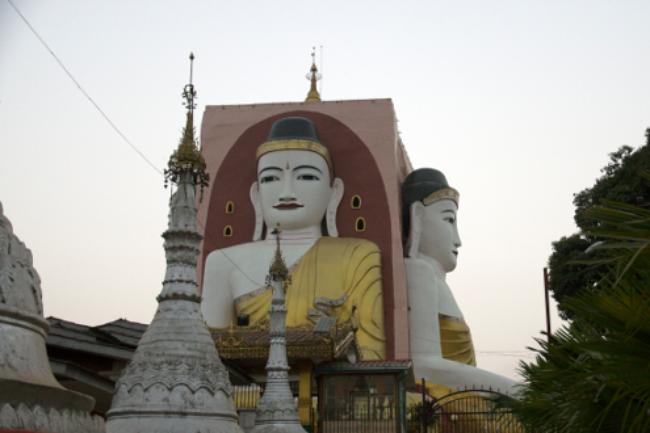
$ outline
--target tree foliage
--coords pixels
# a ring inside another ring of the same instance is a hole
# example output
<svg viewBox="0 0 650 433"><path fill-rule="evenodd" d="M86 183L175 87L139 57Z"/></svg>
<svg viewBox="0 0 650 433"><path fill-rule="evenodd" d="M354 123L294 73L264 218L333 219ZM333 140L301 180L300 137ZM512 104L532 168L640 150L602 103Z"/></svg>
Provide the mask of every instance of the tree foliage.
<svg viewBox="0 0 650 433"><path fill-rule="evenodd" d="M421 432L421 426L424 425L427 429L435 425L438 418L436 415L437 400L429 398L423 402L419 402L413 405L409 406L407 416L408 421L407 428L407 433L416 433Z"/></svg>
<svg viewBox="0 0 650 433"><path fill-rule="evenodd" d="M557 302L560 313L564 318L571 318L573 312L565 307L565 300L587 288L593 287L604 276L605 270L588 262L601 256L601 251L588 255L585 252L588 247L598 240L598 236L589 232L599 224L590 213L590 209L606 200L639 205L643 207L650 207L650 183L639 174L650 167L650 127L646 131L646 144L635 150L627 145L610 154L610 162L603 168L601 177L597 179L594 185L581 191L574 196L575 213L574 219L581 232L560 239L553 243L553 251L549 259L550 283L552 294Z"/></svg>
<svg viewBox="0 0 650 433"><path fill-rule="evenodd" d="M550 342L539 340L536 361L521 366L524 383L518 399L507 402L529 431L539 433L650 433L650 210L637 206L603 200L603 205L587 210L584 215L595 223L587 234L605 240L594 247L602 255L591 264L602 269L604 275L593 288L586 288L581 294L565 299L565 308L573 314L573 320L553 335ZM650 171L643 174L650 181Z"/></svg>

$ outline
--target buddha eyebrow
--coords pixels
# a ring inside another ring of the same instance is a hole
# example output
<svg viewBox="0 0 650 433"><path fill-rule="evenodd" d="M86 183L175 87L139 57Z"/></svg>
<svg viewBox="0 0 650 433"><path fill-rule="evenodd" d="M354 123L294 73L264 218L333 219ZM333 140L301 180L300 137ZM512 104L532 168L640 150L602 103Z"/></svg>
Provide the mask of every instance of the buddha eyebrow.
<svg viewBox="0 0 650 433"><path fill-rule="evenodd" d="M268 170L274 170L281 171L281 168L272 166L270 167L266 167L259 171L258 176L259 176L264 172Z"/></svg>
<svg viewBox="0 0 650 433"><path fill-rule="evenodd" d="M450 213L455 214L455 211L452 209L446 209L441 212L443 213Z"/></svg>
<svg viewBox="0 0 650 433"><path fill-rule="evenodd" d="M301 165L296 167L292 170L295 171L301 169L307 168L308 169L312 169L317 171L322 174L322 171L318 168L314 166L308 165Z"/></svg>

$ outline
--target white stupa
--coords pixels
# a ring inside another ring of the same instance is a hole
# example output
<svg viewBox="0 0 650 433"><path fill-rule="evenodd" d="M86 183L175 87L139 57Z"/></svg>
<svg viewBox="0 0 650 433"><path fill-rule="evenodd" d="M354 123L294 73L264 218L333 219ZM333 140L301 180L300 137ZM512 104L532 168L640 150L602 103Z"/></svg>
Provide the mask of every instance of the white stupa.
<svg viewBox="0 0 650 433"><path fill-rule="evenodd" d="M255 426L250 433L306 433L305 429L301 426L295 401L290 388L288 373L289 369L286 348L286 318L285 293L286 285L289 281L289 272L282 257L280 247L280 232L276 229L274 233L276 237L276 252L266 283L272 287L272 299L269 313L270 317L269 354L266 366L267 376L265 391L256 406Z"/></svg>
<svg viewBox="0 0 650 433"><path fill-rule="evenodd" d="M33 267L31 251L14 235L12 225L4 214L0 202L0 430L59 433L103 433L103 419L89 415L94 406L94 398L64 388L56 380L51 370L46 351L45 339L49 328L44 318L39 275Z"/></svg>
<svg viewBox="0 0 650 433"><path fill-rule="evenodd" d="M172 154L165 175L177 188L171 199L168 230L163 234L167 265L162 291L158 298L159 305L153 320L141 340L131 361L118 381L110 410L107 414L107 433L241 433L237 415L231 395L231 387L227 371L220 360L213 341L201 313L196 278L196 265L201 237L197 230L195 199L196 188L208 185L205 163L197 147L194 135L193 116L195 91L191 81L185 88L184 94L188 111L183 137L177 150Z"/></svg>

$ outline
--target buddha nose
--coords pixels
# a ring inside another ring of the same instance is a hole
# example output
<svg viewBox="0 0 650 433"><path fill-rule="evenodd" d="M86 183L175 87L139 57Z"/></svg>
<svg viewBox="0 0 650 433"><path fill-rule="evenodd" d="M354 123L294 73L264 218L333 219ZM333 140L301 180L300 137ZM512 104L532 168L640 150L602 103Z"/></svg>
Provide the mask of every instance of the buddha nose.
<svg viewBox="0 0 650 433"><path fill-rule="evenodd" d="M457 248L461 247L462 244L457 227L454 227L454 246Z"/></svg>
<svg viewBox="0 0 650 433"><path fill-rule="evenodd" d="M279 199L280 202L287 202L296 201L296 198L293 186L293 182L290 176L285 176L284 179L281 192Z"/></svg>

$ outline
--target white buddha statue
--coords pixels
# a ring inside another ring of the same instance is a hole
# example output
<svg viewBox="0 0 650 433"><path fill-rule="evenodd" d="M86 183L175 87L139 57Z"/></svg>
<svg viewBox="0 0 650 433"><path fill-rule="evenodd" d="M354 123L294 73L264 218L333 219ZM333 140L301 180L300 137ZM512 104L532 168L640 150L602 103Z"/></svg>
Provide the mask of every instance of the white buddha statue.
<svg viewBox="0 0 650 433"><path fill-rule="evenodd" d="M318 139L314 124L308 119L300 117L287 117L273 123L268 140L259 146L257 152L257 181L251 186L251 197L256 213L256 229L251 242L213 251L207 256L203 284L202 312L209 327L220 328L236 325L254 325L267 321L271 295L265 280L275 252L275 238L271 229L277 227L281 229L282 252L291 273L291 282L286 292L287 327L312 326L314 321L323 315L335 316L339 323L351 320L358 326L356 333L362 359L384 359L385 353L380 257L378 246L364 239L337 238L336 211L343 194L343 181L334 177L334 170L328 150Z"/></svg>
<svg viewBox="0 0 650 433"><path fill-rule="evenodd" d="M471 334L452 292L446 282L446 274L456 268L458 252L461 244L457 226L458 192L449 186L443 173L433 169L426 168L416 170L407 176L402 186L404 235L407 240L405 261L409 302L409 320L411 353L416 379L425 378L428 383L450 388L475 387L498 389L504 392L512 392L516 382L502 376L477 368Z"/></svg>

